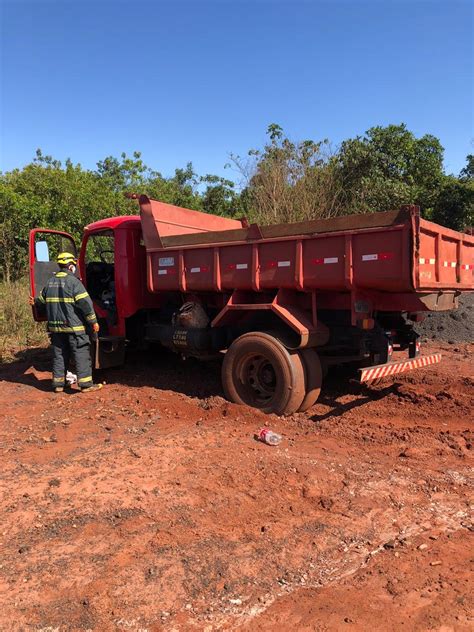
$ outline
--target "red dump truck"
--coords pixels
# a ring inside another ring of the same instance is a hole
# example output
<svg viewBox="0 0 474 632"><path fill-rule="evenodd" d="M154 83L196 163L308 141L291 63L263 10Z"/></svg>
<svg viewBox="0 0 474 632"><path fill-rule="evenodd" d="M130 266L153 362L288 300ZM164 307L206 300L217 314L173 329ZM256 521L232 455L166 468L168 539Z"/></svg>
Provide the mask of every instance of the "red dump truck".
<svg viewBox="0 0 474 632"><path fill-rule="evenodd" d="M361 382L374 383L382 378L439 362L440 354L422 355L414 326L426 312L455 309L461 292L474 290L474 237L445 228L421 218L417 207L409 206L390 212L267 226L211 215L162 203L143 195L139 197L140 215L113 217L86 226L79 254L79 273L92 298L101 326L99 368L123 364L126 346L144 348L155 342L180 354L205 359L222 357L222 380L224 392L231 401L248 404L269 413L287 414L308 409L317 399L325 373L331 365L353 364ZM54 257L60 251L77 251L73 238L65 232L35 228L30 235L30 274L32 294L36 297L55 268Z"/></svg>

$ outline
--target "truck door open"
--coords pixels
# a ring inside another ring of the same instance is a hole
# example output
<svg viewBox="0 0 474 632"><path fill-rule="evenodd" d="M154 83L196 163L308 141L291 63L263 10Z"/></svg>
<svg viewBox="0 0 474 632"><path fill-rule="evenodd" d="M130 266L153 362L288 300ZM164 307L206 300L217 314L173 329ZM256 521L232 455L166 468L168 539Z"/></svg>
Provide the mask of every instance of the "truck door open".
<svg viewBox="0 0 474 632"><path fill-rule="evenodd" d="M109 327L115 326L117 318L115 283L115 238L113 230L102 230L88 233L85 243L83 267L86 287L100 316L105 316Z"/></svg>
<svg viewBox="0 0 474 632"><path fill-rule="evenodd" d="M62 252L68 252L77 257L76 246L73 237L67 233L60 231L45 229L34 229L30 231L29 240L29 264L30 294L36 298L39 294L52 274L60 269L56 261L58 254ZM33 307L33 316L36 321L44 321L47 317L39 315L35 307Z"/></svg>

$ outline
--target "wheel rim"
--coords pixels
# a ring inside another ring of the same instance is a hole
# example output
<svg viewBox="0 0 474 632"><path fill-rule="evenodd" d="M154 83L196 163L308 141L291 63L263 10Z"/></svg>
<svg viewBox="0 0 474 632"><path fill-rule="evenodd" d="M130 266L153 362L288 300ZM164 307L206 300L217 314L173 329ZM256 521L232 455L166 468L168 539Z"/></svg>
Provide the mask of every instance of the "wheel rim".
<svg viewBox="0 0 474 632"><path fill-rule="evenodd" d="M237 374L248 398L248 403L254 406L263 406L269 403L275 395L277 387L277 378L275 370L269 359L262 355L258 354L248 354L239 361L237 368Z"/></svg>

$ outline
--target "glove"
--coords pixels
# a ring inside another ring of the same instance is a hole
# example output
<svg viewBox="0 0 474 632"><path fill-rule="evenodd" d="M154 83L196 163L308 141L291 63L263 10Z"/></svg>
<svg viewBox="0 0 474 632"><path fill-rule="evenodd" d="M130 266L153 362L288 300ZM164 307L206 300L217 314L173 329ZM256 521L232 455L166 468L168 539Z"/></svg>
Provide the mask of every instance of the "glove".
<svg viewBox="0 0 474 632"><path fill-rule="evenodd" d="M93 333L97 334L99 332L100 328L98 323L94 323L92 326L92 329Z"/></svg>
<svg viewBox="0 0 474 632"><path fill-rule="evenodd" d="M35 298L33 296L29 296L29 303L30 305L34 305L35 303Z"/></svg>

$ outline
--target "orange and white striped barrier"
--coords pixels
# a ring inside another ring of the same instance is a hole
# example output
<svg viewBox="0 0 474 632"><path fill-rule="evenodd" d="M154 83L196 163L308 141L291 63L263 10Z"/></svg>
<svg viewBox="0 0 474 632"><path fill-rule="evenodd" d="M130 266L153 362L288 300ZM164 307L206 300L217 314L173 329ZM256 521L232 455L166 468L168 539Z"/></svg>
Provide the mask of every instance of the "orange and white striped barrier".
<svg viewBox="0 0 474 632"><path fill-rule="evenodd" d="M391 376L427 366L439 363L442 357L440 353L436 353L407 360L398 362L390 362L385 364L359 369L360 375L359 382L369 382L375 379Z"/></svg>

